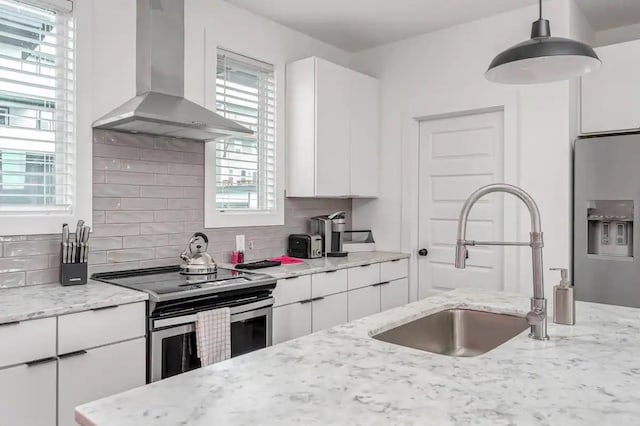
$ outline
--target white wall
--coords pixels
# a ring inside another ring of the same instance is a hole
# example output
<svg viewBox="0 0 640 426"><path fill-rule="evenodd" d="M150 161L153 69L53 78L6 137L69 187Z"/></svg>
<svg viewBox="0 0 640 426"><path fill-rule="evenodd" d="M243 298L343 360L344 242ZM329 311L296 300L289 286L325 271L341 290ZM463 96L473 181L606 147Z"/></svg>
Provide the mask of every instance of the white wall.
<svg viewBox="0 0 640 426"><path fill-rule="evenodd" d="M381 136L381 197L375 201L354 200L354 228L373 228L380 249L414 251L420 246L429 244L415 239L416 195L417 177L406 170L415 169L415 156L418 137L414 118L504 105L510 111L505 117L505 147L516 150L517 165L507 164L507 175L514 176L510 182L521 186L535 198L541 210L546 242L544 252L547 266L568 266L570 262L570 174L571 142L569 120L569 83L565 82L524 87L497 85L486 81L483 75L490 60L500 51L529 37L531 23L537 16L536 6L495 16L361 52L353 56L353 66L381 79ZM553 35L569 36L569 0L546 3L545 15L551 22ZM521 249L519 283L515 287L531 293L531 267L529 249ZM527 214L520 208L518 238L527 239L529 230ZM412 262L412 296L417 296L416 258ZM556 274L546 272L547 289L553 285Z"/></svg>
<svg viewBox="0 0 640 426"><path fill-rule="evenodd" d="M621 43L634 40L640 39L640 23L635 24L608 30L599 31L595 33L595 46L603 46Z"/></svg>
<svg viewBox="0 0 640 426"><path fill-rule="evenodd" d="M214 87L210 84L215 74L215 63L207 63L208 59L215 58L215 50L218 46L260 59L280 67L287 62L313 55L322 57L341 64L349 64L349 54L339 49L220 0L186 0L185 5L185 96L193 101L214 108ZM94 76L94 97L93 114L96 119L135 95L135 42L136 2L131 0L94 0L94 56L93 60Z"/></svg>

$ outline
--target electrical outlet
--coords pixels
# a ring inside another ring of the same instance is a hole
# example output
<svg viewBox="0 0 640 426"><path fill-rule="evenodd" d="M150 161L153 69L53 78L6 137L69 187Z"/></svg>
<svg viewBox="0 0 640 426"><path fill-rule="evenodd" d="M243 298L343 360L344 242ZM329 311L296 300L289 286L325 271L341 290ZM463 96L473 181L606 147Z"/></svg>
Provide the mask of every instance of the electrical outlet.
<svg viewBox="0 0 640 426"><path fill-rule="evenodd" d="M245 235L236 235L236 251L239 251L244 252L245 250Z"/></svg>

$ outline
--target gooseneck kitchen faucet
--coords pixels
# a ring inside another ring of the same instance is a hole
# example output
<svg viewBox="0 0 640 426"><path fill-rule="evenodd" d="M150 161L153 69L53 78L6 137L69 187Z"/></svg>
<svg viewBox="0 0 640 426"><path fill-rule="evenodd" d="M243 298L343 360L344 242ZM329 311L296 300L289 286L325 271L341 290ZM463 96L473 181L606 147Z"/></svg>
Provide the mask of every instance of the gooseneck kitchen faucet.
<svg viewBox="0 0 640 426"><path fill-rule="evenodd" d="M541 221L539 209L531 196L519 187L502 183L488 185L480 188L471 194L466 201L461 211L458 226L455 260L455 268L465 269L468 256L467 246L491 246L495 245L506 246L529 246L532 250L533 296L531 300L531 311L525 316L531 328L529 337L539 340L547 340L547 304L544 296L542 251L543 245L543 235L541 229ZM492 192L502 192L511 194L517 197L525 204L529 211L531 219L530 242L499 242L466 240L466 232L469 213L474 204L482 197Z"/></svg>

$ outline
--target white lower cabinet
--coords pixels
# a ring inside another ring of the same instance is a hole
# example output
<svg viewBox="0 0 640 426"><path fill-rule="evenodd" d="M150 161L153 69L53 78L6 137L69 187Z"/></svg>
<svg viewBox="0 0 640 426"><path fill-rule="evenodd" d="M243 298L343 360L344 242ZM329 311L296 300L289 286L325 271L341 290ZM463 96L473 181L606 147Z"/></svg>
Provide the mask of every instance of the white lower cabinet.
<svg viewBox="0 0 640 426"><path fill-rule="evenodd" d="M321 298L312 302L312 331L315 332L341 324L348 322L348 299L347 292L342 292Z"/></svg>
<svg viewBox="0 0 640 426"><path fill-rule="evenodd" d="M19 425L56 426L56 358L52 358L44 362L20 365L0 370L0 425Z"/></svg>
<svg viewBox="0 0 640 426"><path fill-rule="evenodd" d="M348 321L352 321L376 313L380 312L381 308L380 285L374 285L353 290L348 292Z"/></svg>
<svg viewBox="0 0 640 426"><path fill-rule="evenodd" d="M118 343L59 356L58 393L58 426L71 426L76 425L74 418L74 408L79 405L146 384L145 345L145 338L139 338L134 340Z"/></svg>
<svg viewBox="0 0 640 426"><path fill-rule="evenodd" d="M407 304L409 301L409 294L408 279L406 278L401 279L389 282L380 286L381 298L381 311L383 311Z"/></svg>
<svg viewBox="0 0 640 426"><path fill-rule="evenodd" d="M309 301L305 302L299 302L283 306L273 308L273 344L279 343L312 333L311 318L311 313L312 303Z"/></svg>

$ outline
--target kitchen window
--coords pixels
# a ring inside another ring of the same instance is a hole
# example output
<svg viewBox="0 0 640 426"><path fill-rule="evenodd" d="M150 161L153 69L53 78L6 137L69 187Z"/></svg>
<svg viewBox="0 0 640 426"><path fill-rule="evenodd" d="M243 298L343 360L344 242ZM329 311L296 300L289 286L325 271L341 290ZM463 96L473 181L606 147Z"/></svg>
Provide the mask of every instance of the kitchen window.
<svg viewBox="0 0 640 426"><path fill-rule="evenodd" d="M215 185L208 185L206 189L206 227L216 227L279 224L283 222L282 197L278 197L276 125L276 83L274 65L223 49L217 49L215 82L216 86L215 100L218 113L247 127L254 131L254 135L223 138L207 145L207 164L212 166L215 161ZM206 181L213 183L213 175Z"/></svg>
<svg viewBox="0 0 640 426"><path fill-rule="evenodd" d="M72 2L61 0L0 0L0 151L0 215L4 218L31 216L37 218L73 215L77 197L76 176L76 90L75 31ZM24 226L25 229L12 229L13 233L29 233L34 229L44 231L41 226Z"/></svg>

